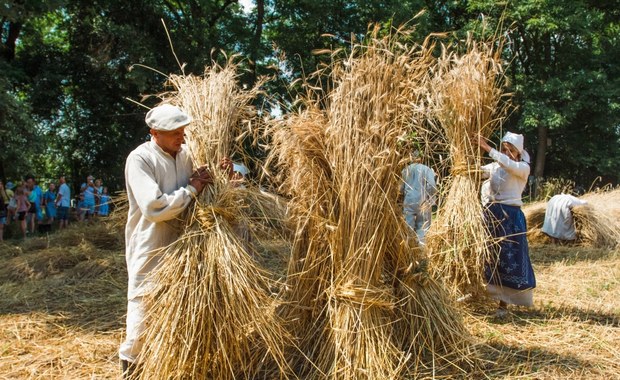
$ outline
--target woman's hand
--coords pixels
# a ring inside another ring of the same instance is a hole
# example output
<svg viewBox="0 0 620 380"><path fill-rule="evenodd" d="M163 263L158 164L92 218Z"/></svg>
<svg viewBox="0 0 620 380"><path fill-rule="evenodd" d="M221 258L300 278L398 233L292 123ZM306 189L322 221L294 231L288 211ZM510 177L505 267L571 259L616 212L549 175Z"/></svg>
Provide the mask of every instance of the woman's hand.
<svg viewBox="0 0 620 380"><path fill-rule="evenodd" d="M486 138L483 137L479 134L473 138L473 142L479 146L480 148L488 153L490 152L492 148L491 147L488 143Z"/></svg>

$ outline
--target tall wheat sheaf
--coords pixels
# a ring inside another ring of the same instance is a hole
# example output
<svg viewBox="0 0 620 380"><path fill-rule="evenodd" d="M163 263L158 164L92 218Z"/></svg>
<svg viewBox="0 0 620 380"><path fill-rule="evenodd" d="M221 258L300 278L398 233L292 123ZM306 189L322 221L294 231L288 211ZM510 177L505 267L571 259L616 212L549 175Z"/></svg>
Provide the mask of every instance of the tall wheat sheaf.
<svg viewBox="0 0 620 380"><path fill-rule="evenodd" d="M407 32L401 30L381 39L376 28L362 44L353 45L351 54L343 59L334 51L329 80L330 86L319 99L312 95L300 100L298 112L274 124L270 157L280 173L280 191L290 197L290 215L296 226L282 314L291 324L303 354L292 366L298 370L302 378L333 379L395 379L434 370L443 355L462 359L467 346L467 336L460 316L441 287L427 275L421 251L403 219L401 207L396 203L401 184L400 171L406 160L400 149L403 137L422 125L424 111L420 104L426 96L429 69L433 63L430 43L421 46L408 43Z"/></svg>
<svg viewBox="0 0 620 380"><path fill-rule="evenodd" d="M483 209L480 201L479 190L481 179L481 159L480 148L472 141L479 136L487 138L499 128L508 108L507 97L504 92L505 83L500 56L501 48L489 43L476 42L470 37L467 42L467 51L463 53L445 48L439 60L431 84L431 112L435 127L445 136L449 146L451 170L442 194L437 216L433 221L427 237L427 244L430 254L430 269L434 276L441 277L459 298L468 295L479 296L483 294L485 281L483 274L484 264L490 262L492 239L483 218Z"/></svg>
<svg viewBox="0 0 620 380"><path fill-rule="evenodd" d="M169 82L173 90L162 95L164 101L176 104L191 115L194 121L186 128L186 140L195 166L207 165L214 177L214 183L202 192L186 214L184 222L185 228L179 239L163 250L161 264L152 277L157 286L149 300L148 326L145 333L143 350L139 359L140 379L193 379L204 378L233 379L266 376L264 372L275 368L281 373L286 373L284 351L289 341L280 319L275 315L276 299L270 294L271 284L268 276L257 264L248 251L248 246L236 231L240 223L251 224L250 216L262 204L261 212L267 219L269 212L269 197L262 197L260 192L231 186L227 175L219 166L220 159L238 152L237 143L249 131L256 112L250 102L257 96L261 83L246 92L237 86L236 66L230 61L225 67L207 67L203 76L170 75Z"/></svg>

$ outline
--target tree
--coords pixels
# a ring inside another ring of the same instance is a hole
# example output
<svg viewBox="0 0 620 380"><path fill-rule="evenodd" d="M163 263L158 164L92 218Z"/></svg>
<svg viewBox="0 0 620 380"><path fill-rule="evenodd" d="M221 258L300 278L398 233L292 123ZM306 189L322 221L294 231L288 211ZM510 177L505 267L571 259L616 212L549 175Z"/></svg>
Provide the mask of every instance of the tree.
<svg viewBox="0 0 620 380"><path fill-rule="evenodd" d="M124 159L130 150L146 139L148 133L144 121L145 110L128 99L141 102L144 95L155 94L162 91L166 76L158 73L184 72L200 74L214 56L212 52L231 45L238 35L249 36L244 22L240 22L241 9L235 0L207 0L186 2L137 0L131 2L115 0L87 2L80 0L68 0L38 12L32 12L21 21L20 33L11 65L23 74L12 82L24 105L39 133L34 140L44 144L35 160L39 165L37 171L47 177L54 177L64 171L77 184L89 173L101 177L115 189L122 188ZM170 46L161 19L166 23L175 52ZM146 106L152 106L158 101L155 97L144 99ZM239 46L249 46L244 40Z"/></svg>
<svg viewBox="0 0 620 380"><path fill-rule="evenodd" d="M312 54L316 49L347 49L354 40L363 38L371 22L386 25L415 24L419 42L430 32L452 31L451 38L461 38L470 30L482 35L482 24L487 24L486 32L493 32L502 23L508 41L505 52L517 110L506 123L506 129L525 132L536 161L534 172L538 177L568 175L584 183L603 173L616 182L619 166L618 129L619 67L619 0L579 0L567 3L557 0L527 0L502 3L489 0L446 2L431 0L333 0L255 0L255 7L246 14L236 0L134 0L47 0L8 1L0 10L0 139L0 176L15 178L28 171L50 179L64 171L76 183L88 174L100 175L112 188L122 188L124 159L130 150L146 139L148 132L144 124L145 109L128 99L152 106L159 99L147 96L163 91L167 73L200 74L214 59L220 62L237 53L244 69L239 80L251 86L261 74L279 78L269 83L265 93L291 105L296 95L287 85L329 63L330 56ZM426 5L427 13L410 21ZM161 21L165 22L174 51Z"/></svg>
<svg viewBox="0 0 620 380"><path fill-rule="evenodd" d="M27 89L22 88L21 83L26 80L27 74L21 65L16 59L19 38L28 22L57 8L62 3L58 1L41 2L34 1L7 1L0 10L0 71L2 75L0 79L0 139L2 143L0 150L0 178L19 179L32 168L32 162L38 162L39 157L35 153L42 146L35 120L32 116L32 108L29 102ZM23 149L28 146L32 149Z"/></svg>
<svg viewBox="0 0 620 380"><path fill-rule="evenodd" d="M370 24L374 23L400 25L408 22L420 24L420 36L425 34L426 18L412 19L423 9L424 1L366 0L347 1L313 0L291 0L287 1L268 1L268 7L266 39L268 43L275 46L285 59L278 63L283 72L283 80L289 81L306 76L320 67L329 64L329 57L324 55L314 55L314 51L326 49L348 48L351 42L364 38Z"/></svg>
<svg viewBox="0 0 620 380"><path fill-rule="evenodd" d="M618 141L619 133L618 102L620 93L616 66L610 63L618 61L618 11L608 2L602 5L597 2L582 1L528 0L502 3L486 0L469 2L468 10L472 15L479 14L477 18L470 17L469 29L483 21L489 25L488 30L494 31L502 21L505 26L507 41L506 60L511 63L509 70L516 96L515 100L518 107L516 123L513 127L526 133L529 141L535 143L534 155L535 163L533 173L538 181L546 175L566 175L581 183L590 181L601 173L607 173L610 180L617 181L619 144L599 144L600 141Z"/></svg>

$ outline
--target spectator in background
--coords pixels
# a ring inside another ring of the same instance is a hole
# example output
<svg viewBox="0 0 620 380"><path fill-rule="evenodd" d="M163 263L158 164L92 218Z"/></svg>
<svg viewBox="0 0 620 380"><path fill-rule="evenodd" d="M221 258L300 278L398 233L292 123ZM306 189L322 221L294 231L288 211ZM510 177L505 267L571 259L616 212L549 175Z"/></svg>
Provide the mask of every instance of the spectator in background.
<svg viewBox="0 0 620 380"><path fill-rule="evenodd" d="M0 179L0 241L3 241L4 227L7 223L7 209L10 199L9 195L7 193L3 182Z"/></svg>
<svg viewBox="0 0 620 380"><path fill-rule="evenodd" d="M68 226L69 211L71 204L71 194L69 186L66 184L66 180L64 175L59 176L59 187L56 200L57 210L57 216L59 220L59 228L62 229Z"/></svg>
<svg viewBox="0 0 620 380"><path fill-rule="evenodd" d="M33 175L28 175L27 180L29 187L34 191L36 195L35 199L36 211L36 218L37 222L41 222L43 218L43 209L42 205L43 201L43 191L36 180Z"/></svg>
<svg viewBox="0 0 620 380"><path fill-rule="evenodd" d="M85 221L88 208L85 207L85 201L84 203L85 194L83 190L76 198L77 202L76 203L76 212L78 221L82 222Z"/></svg>
<svg viewBox="0 0 620 380"><path fill-rule="evenodd" d="M102 194L103 190L103 184L102 179L96 179L94 182L95 186L95 190L96 190L98 194Z"/></svg>
<svg viewBox="0 0 620 380"><path fill-rule="evenodd" d="M99 213L100 216L108 216L109 214L109 209L110 197L108 194L108 188L106 187L102 187L102 191L100 196Z"/></svg>
<svg viewBox="0 0 620 380"><path fill-rule="evenodd" d="M53 224L57 214L56 197L57 199L56 188L55 183L51 182L48 185L48 190L44 193L43 200L43 204L45 208L48 224Z"/></svg>
<svg viewBox="0 0 620 380"><path fill-rule="evenodd" d="M95 215L95 211L97 192L94 182L94 177L89 175L87 178L86 187L83 193L83 204L84 214L82 220L87 219L91 219ZM82 193L79 197L81 198Z"/></svg>
<svg viewBox="0 0 620 380"><path fill-rule="evenodd" d="M95 215L99 215L99 209L101 202L101 195L103 191L102 179L95 179L94 183L94 187L96 191L95 194Z"/></svg>
<svg viewBox="0 0 620 380"><path fill-rule="evenodd" d="M18 221L22 235L25 240L26 237L27 230L26 221L26 217L27 213L31 207L31 205L25 192L25 186L23 185L17 187L15 194L17 205L17 209L16 209Z"/></svg>
<svg viewBox="0 0 620 380"><path fill-rule="evenodd" d="M435 180L435 174L432 169L421 163L421 153L416 149L412 154L412 163L405 168L402 172L403 183L401 187L401 192L403 195L403 210L406 221L410 228L414 230L418 238L419 243L424 245L426 233L430 227L432 214L432 207L434 203L434 197L437 191Z"/></svg>
<svg viewBox="0 0 620 380"><path fill-rule="evenodd" d="M37 185L33 175L27 175L25 178L24 188L24 192L28 198L28 201L30 205L26 215L26 219L27 227L29 227L28 231L31 233L35 233L35 227L38 221L42 220L42 213L41 209L42 197L43 193L39 186ZM41 216L39 219L39 215Z"/></svg>
<svg viewBox="0 0 620 380"><path fill-rule="evenodd" d="M13 189L16 187L10 180L5 186L5 190L9 198L9 202L7 206L7 219L6 224L9 225L14 220L16 215L17 203Z"/></svg>

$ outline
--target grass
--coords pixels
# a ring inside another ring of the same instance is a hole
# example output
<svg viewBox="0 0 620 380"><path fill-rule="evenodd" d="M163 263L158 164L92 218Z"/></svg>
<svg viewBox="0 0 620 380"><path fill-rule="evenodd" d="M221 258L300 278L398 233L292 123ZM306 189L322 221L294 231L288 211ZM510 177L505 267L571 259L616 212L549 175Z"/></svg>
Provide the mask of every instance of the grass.
<svg viewBox="0 0 620 380"><path fill-rule="evenodd" d="M126 297L126 277L121 243L107 233L103 225L89 227L79 226L45 237L37 237L21 242L11 241L0 244L0 379L62 379L113 378L118 374L117 350L123 329ZM102 244L108 238L108 244Z"/></svg>
<svg viewBox="0 0 620 380"><path fill-rule="evenodd" d="M0 379L74 379L117 378L119 371L117 350L122 338L124 325L126 278L122 245L108 238L100 226L77 226L38 241L0 243ZM471 308L465 323L480 344L480 368L465 375L454 375L449 378L527 379L615 379L620 371L620 301L617 296L620 290L620 253L616 251L574 246L532 245L531 251L538 282L533 310L517 309L505 320L495 320L493 305L478 305ZM288 246L278 241L268 241L259 260L278 273L285 273ZM28 274L20 277L10 270L18 262L31 268ZM63 266L53 267L59 256L74 257L74 250L82 250L79 260L62 260ZM50 265L42 265L41 261L48 261Z"/></svg>

